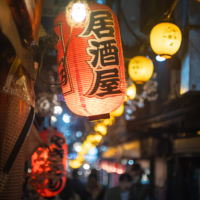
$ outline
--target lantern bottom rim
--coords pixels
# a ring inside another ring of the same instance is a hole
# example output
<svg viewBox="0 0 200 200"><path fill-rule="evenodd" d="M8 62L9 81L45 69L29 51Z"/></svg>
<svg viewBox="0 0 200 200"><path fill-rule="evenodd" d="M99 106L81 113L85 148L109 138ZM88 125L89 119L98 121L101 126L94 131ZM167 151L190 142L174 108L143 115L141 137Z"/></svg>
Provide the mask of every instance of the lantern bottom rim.
<svg viewBox="0 0 200 200"><path fill-rule="evenodd" d="M90 121L94 121L102 119L109 119L110 118L110 114L108 113L106 114L102 114L98 115L88 116L88 120Z"/></svg>
<svg viewBox="0 0 200 200"><path fill-rule="evenodd" d="M171 59L171 55L167 54L160 54L159 56L167 59Z"/></svg>

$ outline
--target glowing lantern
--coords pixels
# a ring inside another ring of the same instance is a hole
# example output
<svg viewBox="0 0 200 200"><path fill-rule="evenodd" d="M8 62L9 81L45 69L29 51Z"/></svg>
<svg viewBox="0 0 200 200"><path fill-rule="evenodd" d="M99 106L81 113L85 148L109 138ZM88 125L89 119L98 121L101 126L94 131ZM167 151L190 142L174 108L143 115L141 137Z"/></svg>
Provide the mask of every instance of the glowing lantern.
<svg viewBox="0 0 200 200"><path fill-rule="evenodd" d="M114 111L110 113L111 116L118 117L122 115L124 111L124 104L121 105L121 106Z"/></svg>
<svg viewBox="0 0 200 200"><path fill-rule="evenodd" d="M152 30L150 34L150 43L153 50L158 55L167 59L171 58L171 56L177 52L180 47L182 39L182 35L180 30L179 27L172 23L167 22L163 22L156 25Z"/></svg>
<svg viewBox="0 0 200 200"><path fill-rule="evenodd" d="M94 130L102 134L102 135L106 135L107 131L107 127L102 123L97 124L94 128Z"/></svg>
<svg viewBox="0 0 200 200"><path fill-rule="evenodd" d="M150 79L153 73L154 67L152 62L149 58L142 56L137 56L133 58L132 58L129 63L128 70L129 75L133 81L134 81L139 84L148 81Z"/></svg>
<svg viewBox="0 0 200 200"><path fill-rule="evenodd" d="M64 11L57 16L55 20L53 37L55 50L56 50L59 75L65 100L70 110L75 113L82 116L88 116L89 120L104 118L108 118L108 114L117 108L123 103L125 94L125 81L123 57L121 43L118 21L113 11L108 7L102 4L98 4L94 2L87 3L90 11L88 11L86 4L82 5L70 5L66 8L66 12Z"/></svg>
<svg viewBox="0 0 200 200"><path fill-rule="evenodd" d="M76 169L80 167L81 167L82 163L81 161L77 160L71 160L70 163L70 167L74 168L72 169Z"/></svg>
<svg viewBox="0 0 200 200"><path fill-rule="evenodd" d="M130 99L134 99L136 95L136 88L135 84L132 84L129 88L128 86L126 93L129 98Z"/></svg>
<svg viewBox="0 0 200 200"><path fill-rule="evenodd" d="M38 148L36 152L33 154L32 159L32 176L31 178L33 186L37 191L39 194L46 198L55 196L62 191L65 185L66 179L66 173L67 167L66 169L67 157L67 146L65 138L62 134L55 130L46 130L42 132L43 137L46 141L51 151L50 153L48 148Z"/></svg>

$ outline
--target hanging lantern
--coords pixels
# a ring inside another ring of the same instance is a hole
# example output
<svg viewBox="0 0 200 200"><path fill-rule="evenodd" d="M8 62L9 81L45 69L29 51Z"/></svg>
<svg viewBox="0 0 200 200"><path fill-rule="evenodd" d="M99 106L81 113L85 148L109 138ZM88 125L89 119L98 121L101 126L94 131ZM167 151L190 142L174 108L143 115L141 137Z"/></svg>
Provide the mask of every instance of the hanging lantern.
<svg viewBox="0 0 200 200"><path fill-rule="evenodd" d="M82 162L78 160L71 160L70 163L70 167L74 169L80 168L82 164Z"/></svg>
<svg viewBox="0 0 200 200"><path fill-rule="evenodd" d="M66 169L67 157L67 146L65 138L62 134L55 130L46 130L41 133L47 142L46 141L51 151L50 153L48 148L38 148L38 150L33 154L32 159L32 173L31 182L33 186L37 191L39 194L46 198L55 196L62 191L65 185L66 179L66 173L67 167Z"/></svg>
<svg viewBox="0 0 200 200"><path fill-rule="evenodd" d="M118 117L122 115L124 111L124 104L121 105L121 106L114 111L110 113L111 116Z"/></svg>
<svg viewBox="0 0 200 200"><path fill-rule="evenodd" d="M134 99L136 95L136 88L135 84L132 84L129 88L128 86L126 93L129 99Z"/></svg>
<svg viewBox="0 0 200 200"><path fill-rule="evenodd" d="M102 123L98 123L100 124L97 124L94 128L95 131L101 133L102 135L106 135L107 133L107 127Z"/></svg>
<svg viewBox="0 0 200 200"><path fill-rule="evenodd" d="M154 67L152 62L149 58L142 56L137 56L133 58L132 58L129 63L128 70L129 75L133 81L137 83L138 84L140 84L149 80L151 77L153 73Z"/></svg>
<svg viewBox="0 0 200 200"><path fill-rule="evenodd" d="M65 100L70 110L78 115L84 116L88 116L89 120L100 119L104 119L110 117L107 113L111 112L120 106L124 101L125 89L125 79L123 57L118 21L113 11L109 7L94 2L90 2L87 9L87 4L80 5L78 7L71 4L61 13L55 19L53 36L57 59L59 75ZM83 13L82 17L76 15L81 13ZM80 13L75 9L81 9ZM66 60L65 57L65 51L66 53Z"/></svg>
<svg viewBox="0 0 200 200"><path fill-rule="evenodd" d="M164 23L160 23L153 27L153 28L150 34L150 43L153 50L153 51L161 57L168 59L177 52L180 47L182 39L182 35L180 30L179 27L172 23L168 22L162 22Z"/></svg>

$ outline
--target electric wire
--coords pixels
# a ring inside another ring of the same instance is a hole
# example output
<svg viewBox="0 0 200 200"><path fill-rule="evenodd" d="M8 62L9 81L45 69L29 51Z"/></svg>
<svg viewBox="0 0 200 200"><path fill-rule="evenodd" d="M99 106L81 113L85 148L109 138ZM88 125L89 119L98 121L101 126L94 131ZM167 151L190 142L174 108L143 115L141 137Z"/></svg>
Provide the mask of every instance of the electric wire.
<svg viewBox="0 0 200 200"><path fill-rule="evenodd" d="M52 154L51 150L49 146L46 142L42 134L39 133L39 135L43 142L47 147L50 153L51 154ZM36 127L40 133L41 131L41 130L35 119L34 120L35 123L33 124L37 126Z"/></svg>
<svg viewBox="0 0 200 200"><path fill-rule="evenodd" d="M64 81L61 83L50 83L44 80L41 76L41 70L43 66L43 63L44 55L46 51L47 45L46 45L41 55L41 59L39 67L37 73L40 80L44 83L50 85L61 85L65 82ZM63 63L63 67L65 70L66 61L66 57L69 44L69 42L70 42L73 29L73 27L71 27L70 32L70 33L67 43L65 50Z"/></svg>

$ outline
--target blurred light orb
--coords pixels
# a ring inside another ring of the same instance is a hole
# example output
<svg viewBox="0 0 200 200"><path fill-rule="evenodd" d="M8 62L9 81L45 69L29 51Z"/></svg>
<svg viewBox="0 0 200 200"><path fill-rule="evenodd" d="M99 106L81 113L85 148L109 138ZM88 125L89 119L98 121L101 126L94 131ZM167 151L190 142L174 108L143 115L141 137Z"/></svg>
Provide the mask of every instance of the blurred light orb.
<svg viewBox="0 0 200 200"><path fill-rule="evenodd" d="M128 163L129 165L133 165L134 163L134 161L133 160L129 160Z"/></svg>
<svg viewBox="0 0 200 200"><path fill-rule="evenodd" d="M63 110L61 106L55 106L54 108L54 112L53 110L54 114L59 115L61 114Z"/></svg>
<svg viewBox="0 0 200 200"><path fill-rule="evenodd" d="M114 115L113 117L111 114L109 119L105 119L103 120L103 124L106 126L112 126L115 121Z"/></svg>
<svg viewBox="0 0 200 200"><path fill-rule="evenodd" d="M55 116L51 116L51 121L53 122L57 122L57 118Z"/></svg>
<svg viewBox="0 0 200 200"><path fill-rule="evenodd" d="M80 167L81 167L82 164L83 163L77 160L71 160L70 163L70 167L74 169L76 169Z"/></svg>
<svg viewBox="0 0 200 200"><path fill-rule="evenodd" d="M181 29L180 31L179 27L172 23L168 22L162 22L153 27L150 34L150 43L153 50L156 54L167 59L170 59L172 55L174 55L179 49L181 44L182 38Z"/></svg>
<svg viewBox="0 0 200 200"><path fill-rule="evenodd" d="M93 148L88 151L88 155L93 156L97 155L98 153L98 149L95 147Z"/></svg>
<svg viewBox="0 0 200 200"><path fill-rule="evenodd" d="M107 133L107 127L102 123L97 124L94 128L94 130L102 134L102 135L106 135Z"/></svg>
<svg viewBox="0 0 200 200"><path fill-rule="evenodd" d="M87 13L85 5L82 3L74 3L72 7L71 16L73 20L77 23L83 22L85 20Z"/></svg>
<svg viewBox="0 0 200 200"><path fill-rule="evenodd" d="M156 59L158 62L162 62L166 60L166 58L162 57L159 55L158 56L157 54Z"/></svg>
<svg viewBox="0 0 200 200"><path fill-rule="evenodd" d="M94 141L98 143L102 140L103 136L102 138L102 135L96 134L98 135L94 135Z"/></svg>
<svg viewBox="0 0 200 200"><path fill-rule="evenodd" d="M78 138L82 136L82 132L81 131L77 131L76 133L76 137L78 137Z"/></svg>
<svg viewBox="0 0 200 200"><path fill-rule="evenodd" d="M85 170L89 170L90 169L90 165L88 164L84 164L83 167Z"/></svg>
<svg viewBox="0 0 200 200"><path fill-rule="evenodd" d="M82 171L78 171L78 175L82 175Z"/></svg>
<svg viewBox="0 0 200 200"><path fill-rule="evenodd" d="M101 146L100 150L104 152L105 151L107 151L107 147L105 146Z"/></svg>
<svg viewBox="0 0 200 200"><path fill-rule="evenodd" d="M128 86L126 93L129 98L130 99L134 99L136 95L136 88L135 84L132 84L129 88Z"/></svg>
<svg viewBox="0 0 200 200"><path fill-rule="evenodd" d="M129 63L128 67L128 71L129 75L133 81L137 83L137 84L141 84L149 80L151 77L153 73L154 68L153 63L150 59L144 56L137 56L133 58L132 58Z"/></svg>
<svg viewBox="0 0 200 200"><path fill-rule="evenodd" d="M81 150L82 143L78 142L76 142L75 144L74 142L73 148L74 146L74 150L77 152L80 152Z"/></svg>
<svg viewBox="0 0 200 200"><path fill-rule="evenodd" d="M83 155L79 154L78 155L76 158L77 161L83 162L85 160Z"/></svg>
<svg viewBox="0 0 200 200"><path fill-rule="evenodd" d="M124 111L124 104L122 104L122 105L112 112L110 114L111 116L118 117L122 115Z"/></svg>
<svg viewBox="0 0 200 200"><path fill-rule="evenodd" d="M88 151L94 147L95 146L91 143L87 141L84 141L83 145L82 146L83 149L87 151Z"/></svg>
<svg viewBox="0 0 200 200"><path fill-rule="evenodd" d="M68 114L64 114L63 117L63 121L66 123L70 123L70 116Z"/></svg>

